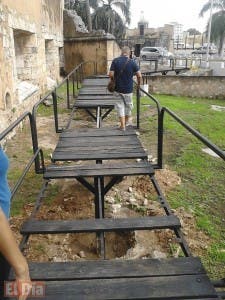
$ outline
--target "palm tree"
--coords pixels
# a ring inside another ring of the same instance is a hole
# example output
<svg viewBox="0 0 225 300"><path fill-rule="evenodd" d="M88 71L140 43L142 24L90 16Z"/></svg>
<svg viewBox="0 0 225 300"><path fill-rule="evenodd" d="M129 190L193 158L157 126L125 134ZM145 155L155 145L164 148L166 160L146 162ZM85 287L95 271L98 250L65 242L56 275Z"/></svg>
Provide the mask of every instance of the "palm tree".
<svg viewBox="0 0 225 300"><path fill-rule="evenodd" d="M214 13L212 17L211 30L211 34L212 38L218 45L218 51L220 56L222 57L223 55L224 46L225 38L225 11L221 11Z"/></svg>
<svg viewBox="0 0 225 300"><path fill-rule="evenodd" d="M218 44L218 49L219 55L223 56L223 52L225 37L225 0L214 0L213 5L213 9L214 9L218 10L212 15L211 30L211 40ZM200 12L200 16L203 17L206 12L210 10L211 6L211 0L210 0L205 3ZM209 22L207 26L208 28L209 24Z"/></svg>
<svg viewBox="0 0 225 300"><path fill-rule="evenodd" d="M130 23L130 0L101 0L98 2L102 5L101 6L99 5L95 10L92 16L92 24L94 29L99 30L97 29L102 29L109 33L113 34L116 38L123 38L125 34L125 26ZM124 17L124 22L123 20Z"/></svg>

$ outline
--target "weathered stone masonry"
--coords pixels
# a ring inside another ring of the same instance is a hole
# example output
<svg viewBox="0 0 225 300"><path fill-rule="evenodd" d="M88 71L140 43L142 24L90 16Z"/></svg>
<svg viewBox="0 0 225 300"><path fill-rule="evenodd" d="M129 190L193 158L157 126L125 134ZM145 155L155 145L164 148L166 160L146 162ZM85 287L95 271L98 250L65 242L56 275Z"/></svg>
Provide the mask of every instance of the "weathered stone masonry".
<svg viewBox="0 0 225 300"><path fill-rule="evenodd" d="M1 0L0 5L0 82L0 132L5 128L25 110L30 110L34 103L39 100L40 96L46 91L48 79L49 78L55 81L59 80L59 54L60 50L63 46L63 14L64 0L38 0L32 1L32 5L26 0L15 1L13 0Z"/></svg>
<svg viewBox="0 0 225 300"><path fill-rule="evenodd" d="M148 78L147 82L149 86L149 91L153 93L173 95L176 96L199 97L204 98L225 99L225 76L152 76Z"/></svg>

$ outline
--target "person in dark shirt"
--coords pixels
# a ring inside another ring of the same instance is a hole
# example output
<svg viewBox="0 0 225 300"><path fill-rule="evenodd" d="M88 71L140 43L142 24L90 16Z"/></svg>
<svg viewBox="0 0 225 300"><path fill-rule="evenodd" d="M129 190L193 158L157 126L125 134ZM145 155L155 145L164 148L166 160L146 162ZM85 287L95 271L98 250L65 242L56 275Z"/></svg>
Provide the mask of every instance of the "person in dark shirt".
<svg viewBox="0 0 225 300"><path fill-rule="evenodd" d="M115 79L115 92L121 94L122 97L118 97L118 101L115 106L119 117L120 123L120 129L125 130L127 125L129 124L131 113L133 106L132 95L133 97L133 76L136 75L137 83L137 88L139 88L141 79L141 73L138 66L134 60L129 58L130 52L129 47L123 47L121 52L121 56L118 57L113 60L110 69L109 76L111 80Z"/></svg>

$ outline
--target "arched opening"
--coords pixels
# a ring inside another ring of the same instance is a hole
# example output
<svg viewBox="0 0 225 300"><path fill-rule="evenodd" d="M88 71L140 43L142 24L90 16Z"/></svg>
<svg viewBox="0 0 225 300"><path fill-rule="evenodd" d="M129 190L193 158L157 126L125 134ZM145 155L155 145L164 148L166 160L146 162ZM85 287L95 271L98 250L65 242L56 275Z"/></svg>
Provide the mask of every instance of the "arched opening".
<svg viewBox="0 0 225 300"><path fill-rule="evenodd" d="M5 101L6 109L12 108L11 107L11 95L7 92L5 96Z"/></svg>

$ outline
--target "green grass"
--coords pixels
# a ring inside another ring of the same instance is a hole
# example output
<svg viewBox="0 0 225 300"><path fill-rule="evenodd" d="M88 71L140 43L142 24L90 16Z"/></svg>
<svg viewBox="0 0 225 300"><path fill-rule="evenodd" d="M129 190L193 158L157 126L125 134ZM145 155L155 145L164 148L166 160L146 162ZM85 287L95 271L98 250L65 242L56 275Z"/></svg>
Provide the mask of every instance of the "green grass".
<svg viewBox="0 0 225 300"><path fill-rule="evenodd" d="M193 213L196 219L197 228L209 236L210 240L210 246L203 255L203 261L208 271L212 277L217 277L218 273L225 275L225 236L224 225L225 203L225 163L222 159L213 157L203 152L201 148L208 148L199 141L166 113L165 112L164 135L164 164L168 165L170 169L176 171L181 178L181 184L168 193L167 198L171 206L176 209L182 207ZM169 108L191 126L197 130L204 136L223 150L225 147L225 111L215 111L211 109L211 105L216 105L225 106L225 101L221 100L178 97L163 95L154 95L161 105ZM157 116L154 103L146 97L142 97L141 104L150 104L150 106L141 106L141 137L146 145L150 145L148 149L156 155L157 140L153 137L157 132Z"/></svg>
<svg viewBox="0 0 225 300"><path fill-rule="evenodd" d="M70 112L71 111L67 109L67 86L66 82L58 88L57 87L56 92L58 97L57 99L58 109L58 113L61 114ZM53 115L53 105L49 106L43 105L45 104L40 104L38 108L38 116L48 117ZM71 81L69 84L69 92L71 98L73 94L73 86ZM77 92L77 88L75 84L74 89L75 95ZM52 101L52 97L50 96L49 95L49 100ZM72 99L71 102L73 101Z"/></svg>
<svg viewBox="0 0 225 300"><path fill-rule="evenodd" d="M11 210L11 215L13 216L17 216L22 214L24 210L24 206L27 205L33 205L37 199L43 183L43 178L42 174L37 174L33 171L35 170L30 170L26 175L14 198L12 199ZM57 185L50 185L47 190L45 194L45 197L44 202L48 205L52 203L59 191L59 186ZM8 177L9 182L11 186L14 186L21 174L21 170L17 169L18 170L11 171L9 172Z"/></svg>

